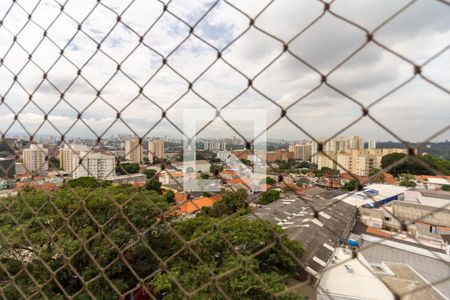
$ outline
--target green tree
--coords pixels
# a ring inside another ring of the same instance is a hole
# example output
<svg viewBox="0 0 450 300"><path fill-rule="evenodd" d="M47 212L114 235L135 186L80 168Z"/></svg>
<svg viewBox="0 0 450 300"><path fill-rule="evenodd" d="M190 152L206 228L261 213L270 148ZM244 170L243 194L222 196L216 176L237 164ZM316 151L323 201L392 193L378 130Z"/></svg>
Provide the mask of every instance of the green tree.
<svg viewBox="0 0 450 300"><path fill-rule="evenodd" d="M70 295L77 294L74 299L91 299L81 280L89 281L89 291L97 299L115 299L119 297L104 278L108 278L120 292L124 293L135 287L139 282L124 262L131 266L140 277L148 276L158 269L159 263L148 251L145 244L139 241L141 235L130 227L130 223L138 230L144 230L158 224L161 212L168 209L167 202L154 192L144 191L139 192L135 187L111 186L102 188L93 188L76 187L72 189L63 189L51 193L51 197L40 191L23 191L20 196L0 199L0 231L2 238L2 247L0 247L0 284L2 295L8 299L19 299L24 298L13 285L7 283L10 276L14 276L14 283L27 298L35 297L37 291L35 283L31 280L31 276L42 285L42 293L49 299L66 299L61 287ZM104 268L104 276L97 276L101 272L98 268ZM21 255L27 255L26 267ZM57 272L53 275L44 265ZM28 272L22 272L25 267Z"/></svg>
<svg viewBox="0 0 450 300"><path fill-rule="evenodd" d="M251 166L252 165L252 161L247 159L241 159L241 162L247 166Z"/></svg>
<svg viewBox="0 0 450 300"><path fill-rule="evenodd" d="M98 179L97 179L93 177L81 177L80 178L69 180L66 185L73 188L77 187L88 188L97 188L111 186L111 182Z"/></svg>
<svg viewBox="0 0 450 300"><path fill-rule="evenodd" d="M265 192L260 196L259 203L264 204L268 204L277 200L280 198L280 192L276 190L272 190Z"/></svg>
<svg viewBox="0 0 450 300"><path fill-rule="evenodd" d="M158 192L158 193L161 192L161 182L159 182L158 178L153 178L149 180L148 180L145 185L145 189L148 190L152 190Z"/></svg>
<svg viewBox="0 0 450 300"><path fill-rule="evenodd" d="M246 191L242 189L237 190L239 191L234 192L226 191L221 194L221 199L208 209L203 210L204 214L214 217L220 217L226 215L230 215L235 213L239 211L245 212L248 207L248 203L246 201L248 195Z"/></svg>
<svg viewBox="0 0 450 300"><path fill-rule="evenodd" d="M357 182L355 180L352 180L345 182L343 187L342 188L343 190L350 191L354 191L357 187Z"/></svg>
<svg viewBox="0 0 450 300"><path fill-rule="evenodd" d="M274 185L276 182L273 178L269 177L267 177L260 182L263 184Z"/></svg>
<svg viewBox="0 0 450 300"><path fill-rule="evenodd" d="M157 171L154 169L148 169L144 171L143 174L145 174L147 177L147 179L151 179L152 178L156 175Z"/></svg>
<svg viewBox="0 0 450 300"><path fill-rule="evenodd" d="M217 165L213 164L211 165L210 166L210 173L214 174L215 177L217 177L219 173L223 171L223 167L221 165Z"/></svg>
<svg viewBox="0 0 450 300"><path fill-rule="evenodd" d="M395 166L391 168L390 167L394 164L403 159L405 160L406 154L402 153L394 153L383 156L381 162L382 169L389 168L389 173L396 177L403 173L407 173L415 175L433 175L437 172L441 173L445 175L450 175L450 161L432 156L428 155L417 155L413 157L409 158Z"/></svg>
<svg viewBox="0 0 450 300"><path fill-rule="evenodd" d="M171 204L175 202L175 194L172 190L168 190L164 195L164 199L169 203Z"/></svg>
<svg viewBox="0 0 450 300"><path fill-rule="evenodd" d="M216 274L230 273L218 279L221 289L232 299L272 299L272 294L281 291L287 287L289 279L297 275L300 267L292 257L301 258L304 252L303 247L297 242L291 241L284 236L273 246L254 258L253 254L269 246L282 231L279 227L257 220L253 221L237 217L229 218L218 224L216 219L199 215L195 218L174 223L173 227L186 241L192 241L190 247L203 261L199 261L188 249L181 252L172 259L168 266L168 272L159 273L151 282L156 294L164 295L164 299L182 299L183 295L173 279L190 292L200 288ZM163 259L169 257L184 245L173 235L168 236L161 233L152 241L152 245L165 245L162 249L156 250ZM214 284L196 294L196 299L225 299ZM290 295L291 299L301 299L301 297ZM174 249L169 252L165 249ZM245 258L246 264L242 263Z"/></svg>
<svg viewBox="0 0 450 300"><path fill-rule="evenodd" d="M306 161L302 161L298 164L298 168L310 168L310 163Z"/></svg>
<svg viewBox="0 0 450 300"><path fill-rule="evenodd" d="M59 170L60 168L60 162L58 158L54 157L50 157L48 162L49 166L50 169L55 170Z"/></svg>
<svg viewBox="0 0 450 300"><path fill-rule="evenodd" d="M200 176L201 179L209 179L209 177L210 179L209 174L205 173L201 173Z"/></svg>
<svg viewBox="0 0 450 300"><path fill-rule="evenodd" d="M450 191L450 185L442 185L441 190L446 191Z"/></svg>
<svg viewBox="0 0 450 300"><path fill-rule="evenodd" d="M400 179L401 179L399 184L400 186L411 187L416 187L416 182L414 180L414 176L410 174L401 174Z"/></svg>
<svg viewBox="0 0 450 300"><path fill-rule="evenodd" d="M120 175L133 174L138 173L140 169L140 168L139 164L135 163L120 163L122 164L118 164L116 168L116 173Z"/></svg>

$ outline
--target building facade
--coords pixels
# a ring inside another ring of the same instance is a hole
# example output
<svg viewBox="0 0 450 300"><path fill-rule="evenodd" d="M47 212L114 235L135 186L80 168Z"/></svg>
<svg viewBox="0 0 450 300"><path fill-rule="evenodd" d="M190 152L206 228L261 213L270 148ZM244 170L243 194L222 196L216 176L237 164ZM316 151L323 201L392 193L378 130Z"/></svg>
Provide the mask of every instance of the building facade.
<svg viewBox="0 0 450 300"><path fill-rule="evenodd" d="M368 138L368 149L371 150L376 149L376 140L374 138L370 138L369 140Z"/></svg>
<svg viewBox="0 0 450 300"><path fill-rule="evenodd" d="M294 159L297 159L306 161L310 161L311 159L312 153L312 149L313 145L312 142L300 142L300 143L289 145L289 151L294 153L293 154Z"/></svg>
<svg viewBox="0 0 450 300"><path fill-rule="evenodd" d="M125 143L125 156L126 160L136 162L134 163L139 163L143 162L144 157L143 156L143 146L138 138L134 138L127 140Z"/></svg>
<svg viewBox="0 0 450 300"><path fill-rule="evenodd" d="M149 161L153 163L158 159L163 159L164 157L164 143L163 139L155 138L148 142L148 157Z"/></svg>
<svg viewBox="0 0 450 300"><path fill-rule="evenodd" d="M23 164L28 174L45 176L48 172L48 161L46 158L48 154L48 150L44 149L43 145L39 144L30 144L30 148L23 150Z"/></svg>
<svg viewBox="0 0 450 300"><path fill-rule="evenodd" d="M206 140L204 141L203 142L203 150L214 151L225 151L226 149L226 142L222 141L210 140Z"/></svg>
<svg viewBox="0 0 450 300"><path fill-rule="evenodd" d="M78 154L81 152L88 152L90 148L85 145L81 145L73 144L69 145L65 144L59 150L59 154L60 168L65 171L72 173L74 168L73 163L73 156L74 154Z"/></svg>
<svg viewBox="0 0 450 300"><path fill-rule="evenodd" d="M74 168L72 175L73 178L86 177L93 177L99 179L104 179L115 175L115 158L113 155L109 155L101 153L89 153L81 152L78 154L72 154L72 164Z"/></svg>

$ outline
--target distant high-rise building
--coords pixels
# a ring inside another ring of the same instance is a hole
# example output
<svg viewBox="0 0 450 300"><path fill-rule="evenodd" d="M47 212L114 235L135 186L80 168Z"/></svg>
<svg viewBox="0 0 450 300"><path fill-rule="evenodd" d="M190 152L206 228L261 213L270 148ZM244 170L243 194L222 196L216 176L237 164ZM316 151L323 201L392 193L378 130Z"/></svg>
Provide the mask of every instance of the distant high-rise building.
<svg viewBox="0 0 450 300"><path fill-rule="evenodd" d="M87 153L82 151L78 154L72 154L72 161L73 171L72 176L73 178L86 177L93 177L99 179L104 179L108 177L115 176L115 156L96 152Z"/></svg>
<svg viewBox="0 0 450 300"><path fill-rule="evenodd" d="M376 149L376 140L374 138L370 138L369 140L368 138L368 148L369 150Z"/></svg>
<svg viewBox="0 0 450 300"><path fill-rule="evenodd" d="M149 161L153 163L157 159L163 159L164 157L164 143L163 139L155 138L148 142L148 157Z"/></svg>
<svg viewBox="0 0 450 300"><path fill-rule="evenodd" d="M298 159L308 161L311 159L313 147L313 142L303 141L296 144L293 144L289 145L289 151L295 153L293 154L294 158L294 159Z"/></svg>
<svg viewBox="0 0 450 300"><path fill-rule="evenodd" d="M73 161L73 155L75 154L76 155L81 153L79 152L88 152L90 148L85 145L81 145L73 144L69 145L65 143L63 147L59 149L59 153L60 169L61 169L67 172L73 172L74 168Z"/></svg>
<svg viewBox="0 0 450 300"><path fill-rule="evenodd" d="M43 148L43 145L39 144L30 144L30 148L23 150L23 163L26 170L29 174L45 176L48 172L48 162L46 158L48 154L48 150Z"/></svg>
<svg viewBox="0 0 450 300"><path fill-rule="evenodd" d="M204 147L203 150L216 151L225 151L226 149L226 142L224 141L206 140L203 143Z"/></svg>
<svg viewBox="0 0 450 300"><path fill-rule="evenodd" d="M143 160L143 146L140 142L138 138L133 138L125 141L125 156L126 160L131 161L138 163L141 163Z"/></svg>

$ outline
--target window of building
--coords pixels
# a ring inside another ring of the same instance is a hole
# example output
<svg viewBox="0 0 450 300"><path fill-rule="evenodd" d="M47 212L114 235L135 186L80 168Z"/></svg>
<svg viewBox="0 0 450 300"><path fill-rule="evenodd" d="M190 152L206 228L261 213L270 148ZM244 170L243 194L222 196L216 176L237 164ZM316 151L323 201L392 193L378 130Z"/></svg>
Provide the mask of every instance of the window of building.
<svg viewBox="0 0 450 300"><path fill-rule="evenodd" d="M435 225L430 225L430 232L434 234L437 234L437 226Z"/></svg>

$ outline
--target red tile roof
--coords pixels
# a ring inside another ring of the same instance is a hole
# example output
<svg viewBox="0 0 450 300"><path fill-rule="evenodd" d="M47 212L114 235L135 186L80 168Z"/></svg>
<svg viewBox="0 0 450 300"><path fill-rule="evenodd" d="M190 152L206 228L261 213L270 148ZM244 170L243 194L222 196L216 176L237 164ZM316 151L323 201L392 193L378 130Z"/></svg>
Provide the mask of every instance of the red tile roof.
<svg viewBox="0 0 450 300"><path fill-rule="evenodd" d="M188 195L184 193L180 192L176 192L175 195L175 202L177 203L181 203L187 200L188 199Z"/></svg>
<svg viewBox="0 0 450 300"><path fill-rule="evenodd" d="M200 198L189 201L182 204L175 208L174 212L176 215L180 215L192 213L196 212L200 210L204 207L209 207L213 205L217 200L212 199L208 197L200 197Z"/></svg>
<svg viewBox="0 0 450 300"><path fill-rule="evenodd" d="M44 183L40 184L35 182L18 182L16 185L16 190L20 190L19 191L26 187L32 187L36 189L36 190L47 191L54 191L59 190L59 186L55 185L57 184L49 183Z"/></svg>
<svg viewBox="0 0 450 300"><path fill-rule="evenodd" d="M355 180L355 179L361 183L364 183L368 181L368 177L366 176L359 176L354 174L346 173L341 173L340 175L341 179L348 180Z"/></svg>
<svg viewBox="0 0 450 300"><path fill-rule="evenodd" d="M212 200L217 201L221 200L222 196L219 194L215 194L211 196L208 198L214 199Z"/></svg>

